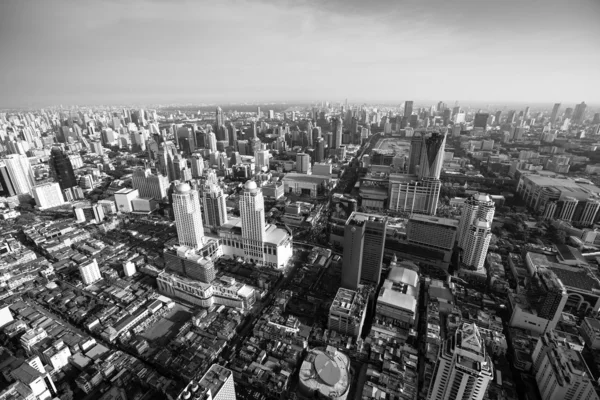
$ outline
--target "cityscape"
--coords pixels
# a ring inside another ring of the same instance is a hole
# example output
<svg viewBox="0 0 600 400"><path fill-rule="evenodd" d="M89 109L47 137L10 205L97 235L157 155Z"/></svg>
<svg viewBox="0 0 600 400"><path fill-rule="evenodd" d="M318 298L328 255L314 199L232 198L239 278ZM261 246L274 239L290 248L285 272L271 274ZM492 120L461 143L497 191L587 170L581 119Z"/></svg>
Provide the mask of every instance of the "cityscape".
<svg viewBox="0 0 600 400"><path fill-rule="evenodd" d="M6 0L0 4L0 52L10 55L0 68L0 370L0 400L600 400L600 108L598 66L600 4L592 0L548 0L547 8L533 1L436 4L347 1L321 5L313 2L225 1L213 4L140 0L91 2ZM565 46L562 60L546 58L547 49L538 41L548 25L557 27L552 46ZM460 41L481 56L500 35L506 35L486 60L448 50L446 44ZM486 26L480 17L489 13L491 20L511 19L515 29ZM401 37L415 33L394 56L382 51ZM441 41L437 55L424 54L434 37ZM522 61L509 66L494 61L498 55ZM449 65L428 69L433 57ZM536 13L524 26L522 15ZM295 61L291 48L306 60ZM400 87L391 80L403 74Z"/></svg>

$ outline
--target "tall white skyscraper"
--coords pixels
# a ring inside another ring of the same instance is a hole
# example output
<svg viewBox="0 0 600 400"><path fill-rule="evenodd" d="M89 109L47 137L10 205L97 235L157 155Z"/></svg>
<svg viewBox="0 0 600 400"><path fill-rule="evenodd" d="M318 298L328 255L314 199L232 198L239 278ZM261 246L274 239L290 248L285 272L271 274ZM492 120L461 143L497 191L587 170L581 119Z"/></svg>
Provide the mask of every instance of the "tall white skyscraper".
<svg viewBox="0 0 600 400"><path fill-rule="evenodd" d="M0 182L6 195L8 196L12 196L24 194L30 194L34 183L33 173L28 158L22 155L12 154L0 160Z"/></svg>
<svg viewBox="0 0 600 400"><path fill-rule="evenodd" d="M199 194L197 190L192 190L190 186L184 182L176 186L173 196L173 209L179 242L181 244L192 248L199 249L203 246L204 233L202 219L202 212L199 199Z"/></svg>
<svg viewBox="0 0 600 400"><path fill-rule="evenodd" d="M485 220L491 224L493 220L495 210L495 206L489 195L482 193L477 193L466 200L463 206L457 234L458 246L464 249L465 244L466 232L470 229L473 222L479 219Z"/></svg>
<svg viewBox="0 0 600 400"><path fill-rule="evenodd" d="M240 199L240 213L242 224L242 237L246 251L247 256L253 260L262 261L264 257L264 251L263 251L266 227L265 222L264 200L262 191L257 185L255 181L250 180L245 183L243 193Z"/></svg>
<svg viewBox="0 0 600 400"><path fill-rule="evenodd" d="M482 270L484 266L485 260L492 234L491 231L491 223L483 219L476 219L468 228L464 235L463 242L463 255L462 260L463 264L476 270Z"/></svg>
<svg viewBox="0 0 600 400"><path fill-rule="evenodd" d="M205 147L213 152L217 152L217 142L215 133L211 131L212 132L207 132L205 135Z"/></svg>
<svg viewBox="0 0 600 400"><path fill-rule="evenodd" d="M493 366L490 358L486 353L484 342L475 324L465 323L456 331L454 338L447 339L440 347L440 353L434 370L433 377L427 398L429 400L483 400L487 387L493 376Z"/></svg>
<svg viewBox="0 0 600 400"><path fill-rule="evenodd" d="M191 164L191 168L192 178L196 179L202 176L202 175L204 171L204 160L201 154L199 153L193 153L190 158Z"/></svg>

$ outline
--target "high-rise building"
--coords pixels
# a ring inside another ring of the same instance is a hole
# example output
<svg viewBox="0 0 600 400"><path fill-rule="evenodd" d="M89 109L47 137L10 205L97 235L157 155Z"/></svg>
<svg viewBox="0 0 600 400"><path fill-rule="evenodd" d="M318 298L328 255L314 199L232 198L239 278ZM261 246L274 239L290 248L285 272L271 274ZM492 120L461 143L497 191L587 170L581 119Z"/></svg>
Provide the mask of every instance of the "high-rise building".
<svg viewBox="0 0 600 400"><path fill-rule="evenodd" d="M337 149L342 145L343 127L343 122L341 116L338 117L333 119L332 122L332 140L333 138L332 148Z"/></svg>
<svg viewBox="0 0 600 400"><path fill-rule="evenodd" d="M315 144L315 150L314 154L315 158L315 162L318 163L322 162L324 160L325 148L325 143L324 138L320 137L316 139Z"/></svg>
<svg viewBox="0 0 600 400"><path fill-rule="evenodd" d="M184 183L177 185L173 194L173 210L179 243L190 248L198 249L202 247L204 243L204 234L202 218L202 212L199 199L199 194L197 190L192 190L190 186Z"/></svg>
<svg viewBox="0 0 600 400"><path fill-rule="evenodd" d="M235 391L233 371L232 371L217 364L213 364L203 377L197 382L193 379L178 396L176 400L189 400L193 399L212 400L237 400Z"/></svg>
<svg viewBox="0 0 600 400"><path fill-rule="evenodd" d="M86 261L79 265L79 271L81 275L82 282L86 285L90 285L99 280L102 279L100 273L98 264L96 259Z"/></svg>
<svg viewBox="0 0 600 400"><path fill-rule="evenodd" d="M455 244L459 221L452 219L424 215L414 214L409 219L406 228L407 242L419 245L447 251L453 250Z"/></svg>
<svg viewBox="0 0 600 400"><path fill-rule="evenodd" d="M191 170L192 178L196 179L201 177L203 175L204 169L204 160L201 153L193 153L190 158L191 162Z"/></svg>
<svg viewBox="0 0 600 400"><path fill-rule="evenodd" d="M489 113L476 113L474 119L474 128L482 128L485 130L487 127L487 122L489 117Z"/></svg>
<svg viewBox="0 0 600 400"><path fill-rule="evenodd" d="M344 335L352 336L357 338L360 337L365 319L368 302L368 294L364 287L360 287L355 290L352 290L341 287L338 291L329 311L328 329L338 332Z"/></svg>
<svg viewBox="0 0 600 400"><path fill-rule="evenodd" d="M269 169L269 164L270 154L269 150L266 150L260 149L255 152L255 169L257 172L263 170L263 168Z"/></svg>
<svg viewBox="0 0 600 400"><path fill-rule="evenodd" d="M60 206L65 204L64 198L62 192L58 183L46 183L46 184L35 186L32 191L37 206L41 209L45 209Z"/></svg>
<svg viewBox="0 0 600 400"><path fill-rule="evenodd" d="M388 200L388 208L392 211L396 212L413 213L434 215L436 213L441 187L441 182L436 179L429 179L419 180L414 175L396 174L390 174L389 181Z"/></svg>
<svg viewBox="0 0 600 400"><path fill-rule="evenodd" d="M61 149L58 147L53 147L50 154L49 165L50 173L59 184L62 190L77 186L77 182L71 160L67 154Z"/></svg>
<svg viewBox="0 0 600 400"><path fill-rule="evenodd" d="M595 389L595 381L581 352L573 349L552 331L548 331L544 335L540 336L532 354L533 370L539 391L542 400L598 400L599 397Z"/></svg>
<svg viewBox="0 0 600 400"><path fill-rule="evenodd" d="M501 121L501 117L502 111L498 110L495 115L495 120L494 122L496 126L500 126Z"/></svg>
<svg viewBox="0 0 600 400"><path fill-rule="evenodd" d="M132 175L132 184L133 188L138 190L140 198L152 198L157 200L161 200L167 197L167 190L169 186L169 182L168 178L160 174L156 175L153 175L150 168L139 168L134 171Z"/></svg>
<svg viewBox="0 0 600 400"><path fill-rule="evenodd" d="M0 181L3 191L6 196L15 196L23 194L30 194L34 183L33 173L28 158L24 156L15 154L12 154L0 159Z"/></svg>
<svg viewBox="0 0 600 400"><path fill-rule="evenodd" d="M216 136L214 132L207 132L205 135L205 147L211 151L212 152L216 152L217 150L217 141Z"/></svg>
<svg viewBox="0 0 600 400"><path fill-rule="evenodd" d="M404 108L404 117L408 117L407 118L411 116L413 111L413 101L405 101Z"/></svg>
<svg viewBox="0 0 600 400"><path fill-rule="evenodd" d="M561 103L555 103L552 110L550 117L550 122L552 127L556 124L556 120L558 115L559 108L560 110Z"/></svg>
<svg viewBox="0 0 600 400"><path fill-rule="evenodd" d="M493 378L493 364L486 352L485 345L476 324L464 323L456 332L454 336L445 341L440 347L439 356L434 371L427 399L432 400L483 400L488 384Z"/></svg>
<svg viewBox="0 0 600 400"><path fill-rule="evenodd" d="M383 217L370 215L365 213L353 212L346 222L344 230L344 244L342 274L342 278L341 287L356 291L361 282L372 284L378 286L380 279L383 257L387 224L387 219Z"/></svg>
<svg viewBox="0 0 600 400"><path fill-rule="evenodd" d="M91 149L92 152L98 155L102 155L104 154L103 151L104 150L101 142L96 140L92 141L90 141L90 145Z"/></svg>
<svg viewBox="0 0 600 400"><path fill-rule="evenodd" d="M264 200L262 191L257 185L255 181L250 180L245 183L242 195L239 202L240 214L241 219L242 237L246 251L246 255L253 261L262 261L264 256L263 252L265 237L265 228L266 230Z"/></svg>
<svg viewBox="0 0 600 400"><path fill-rule="evenodd" d="M311 168L310 157L308 154L304 153L297 153L296 158L296 171L299 173L305 174L309 174L311 172Z"/></svg>
<svg viewBox="0 0 600 400"><path fill-rule="evenodd" d="M585 113L587 106L584 101L581 103L576 105L573 115L572 122L576 124L582 124L584 120L585 116Z"/></svg>
<svg viewBox="0 0 600 400"><path fill-rule="evenodd" d="M495 206L489 195L482 193L478 193L473 195L465 201L462 208L462 212L458 228L457 235L458 246L464 249L466 233L475 220L481 219L487 221L491 224L493 220L495 210Z"/></svg>
<svg viewBox="0 0 600 400"><path fill-rule="evenodd" d="M444 154L446 139L446 134L444 133L433 132L432 134L422 136L423 143L421 146L421 150L419 174L418 174L421 179L432 179L439 180L443 164Z"/></svg>
<svg viewBox="0 0 600 400"><path fill-rule="evenodd" d="M221 128L224 124L223 123L223 112L221 108L222 107L217 107L216 110L216 131L219 132Z"/></svg>
<svg viewBox="0 0 600 400"><path fill-rule="evenodd" d="M480 271L483 269L488 249L492 234L491 231L491 222L483 219L476 219L468 228L464 234L463 243L463 254L462 261L464 265L475 270Z"/></svg>
<svg viewBox="0 0 600 400"><path fill-rule="evenodd" d="M204 213L204 222L206 226L216 228L225 224L228 220L225 196L221 187L214 183L208 183L202 190Z"/></svg>
<svg viewBox="0 0 600 400"><path fill-rule="evenodd" d="M408 173L412 175L412 174L416 175L418 172L421 161L420 162L422 151L423 142L422 133L416 133L412 138L410 144L409 162L408 169Z"/></svg>

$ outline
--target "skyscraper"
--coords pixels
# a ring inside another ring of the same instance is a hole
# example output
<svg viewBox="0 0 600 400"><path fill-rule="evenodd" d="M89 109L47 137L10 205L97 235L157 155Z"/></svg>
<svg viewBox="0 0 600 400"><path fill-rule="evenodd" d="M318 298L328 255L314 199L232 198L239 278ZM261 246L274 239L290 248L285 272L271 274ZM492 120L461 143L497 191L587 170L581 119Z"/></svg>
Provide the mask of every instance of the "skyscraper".
<svg viewBox="0 0 600 400"><path fill-rule="evenodd" d="M193 248L198 249L203 246L204 233L202 219L202 213L199 198L199 194L197 190L192 190L189 185L185 183L177 185L173 194L173 209L178 238L180 244Z"/></svg>
<svg viewBox="0 0 600 400"><path fill-rule="evenodd" d="M475 220L481 219L487 221L491 224L493 220L495 209L494 203L488 195L484 193L478 193L473 195L468 199L464 203L458 229L457 236L458 246L464 249L466 233Z"/></svg>
<svg viewBox="0 0 600 400"><path fill-rule="evenodd" d="M560 110L561 103L555 103L552 110L550 117L550 122L553 127L556 123L556 121L558 114L559 108Z"/></svg>
<svg viewBox="0 0 600 400"><path fill-rule="evenodd" d="M21 155L11 154L0 160L0 182L2 185L3 191L6 196L15 196L23 194L30 194L34 183L33 175L29 161L27 157Z"/></svg>
<svg viewBox="0 0 600 400"><path fill-rule="evenodd" d="M419 167L421 163L420 159L421 159L423 140L422 133L416 133L412 138L410 144L410 149L408 171L409 174L417 174Z"/></svg>
<svg viewBox="0 0 600 400"><path fill-rule="evenodd" d="M342 144L343 124L341 116L336 117L332 122L333 138L333 148L336 149L340 148Z"/></svg>
<svg viewBox="0 0 600 400"><path fill-rule="evenodd" d="M202 191L205 222L206 226L214 228L219 227L228 222L226 203L224 193L220 186L213 182L211 182L204 186Z"/></svg>
<svg viewBox="0 0 600 400"><path fill-rule="evenodd" d="M193 153L191 156L191 168L192 178L196 179L202 176L204 169L204 160L201 154L199 153Z"/></svg>
<svg viewBox="0 0 600 400"><path fill-rule="evenodd" d="M310 157L308 154L304 153L297 153L296 158L296 172L304 174L308 174L311 172L311 168Z"/></svg>
<svg viewBox="0 0 600 400"><path fill-rule="evenodd" d="M222 126L223 128L223 113L221 107L217 107L216 110L216 131L219 132L221 128Z"/></svg>
<svg viewBox="0 0 600 400"><path fill-rule="evenodd" d="M212 152L216 152L217 150L217 142L215 133L211 131L212 132L207 132L205 135L205 147L211 151Z"/></svg>
<svg viewBox="0 0 600 400"><path fill-rule="evenodd" d="M268 150L264 150L260 149L255 152L255 167L256 171L262 171L263 168L269 169L269 165L270 153Z"/></svg>
<svg viewBox="0 0 600 400"><path fill-rule="evenodd" d="M346 289L357 290L358 286L361 282L369 283L378 286L380 279L384 248L387 223L387 219L383 217L373 216L365 213L353 212L346 222L344 230L344 250L343 255L342 278L341 286Z"/></svg>
<svg viewBox="0 0 600 400"><path fill-rule="evenodd" d="M464 265L480 272L483 268L492 234L491 231L491 222L484 219L480 219L478 218L470 224L463 237L463 254L462 261Z"/></svg>
<svg viewBox="0 0 600 400"><path fill-rule="evenodd" d="M429 135L423 135L422 138L423 142L421 146L421 150L419 176L422 179L439 179L442 170L446 138L446 133L433 132Z"/></svg>
<svg viewBox="0 0 600 400"><path fill-rule="evenodd" d="M485 130L487 127L487 122L489 117L489 113L476 113L474 119L474 128L481 128Z"/></svg>
<svg viewBox="0 0 600 400"><path fill-rule="evenodd" d="M427 399L432 400L483 400L489 383L493 377L493 365L486 351L485 346L476 324L464 323L456 332L454 336L445 341L440 347L438 360L434 369L433 376Z"/></svg>
<svg viewBox="0 0 600 400"><path fill-rule="evenodd" d="M71 161L67 154L66 155L60 147L53 147L51 151L49 162L50 175L57 181L63 190L76 186L77 182Z"/></svg>
<svg viewBox="0 0 600 400"><path fill-rule="evenodd" d="M584 101L581 103L576 105L573 115L573 123L577 124L581 124L583 123L587 106Z"/></svg>
<svg viewBox="0 0 600 400"><path fill-rule="evenodd" d="M152 198L157 200L161 200L167 197L167 191L169 184L169 179L161 174L153 175L150 168L139 168L134 171L132 175L132 186L139 191L139 196L145 198Z"/></svg>
<svg viewBox="0 0 600 400"><path fill-rule="evenodd" d="M262 191L257 185L255 181L250 180L245 183L242 195L239 202L243 243L246 249L245 254L253 261L262 261L264 256L263 251L265 236L265 231L266 227L265 222L264 200Z"/></svg>
<svg viewBox="0 0 600 400"><path fill-rule="evenodd" d="M404 117L405 117L409 118L412 114L413 110L413 101L405 101L404 108Z"/></svg>

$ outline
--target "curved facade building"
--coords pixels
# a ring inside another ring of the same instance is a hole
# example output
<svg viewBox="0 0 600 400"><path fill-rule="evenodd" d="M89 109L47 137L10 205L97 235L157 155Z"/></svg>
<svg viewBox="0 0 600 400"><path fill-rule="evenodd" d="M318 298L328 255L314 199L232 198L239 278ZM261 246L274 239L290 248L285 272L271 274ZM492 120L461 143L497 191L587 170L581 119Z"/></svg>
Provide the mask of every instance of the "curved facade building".
<svg viewBox="0 0 600 400"><path fill-rule="evenodd" d="M305 396L317 399L346 400L348 393L350 384L349 379L349 373L350 359L344 354L329 346L326 350L322 349L314 349L309 352L302 364L299 376L299 389L301 394Z"/></svg>

